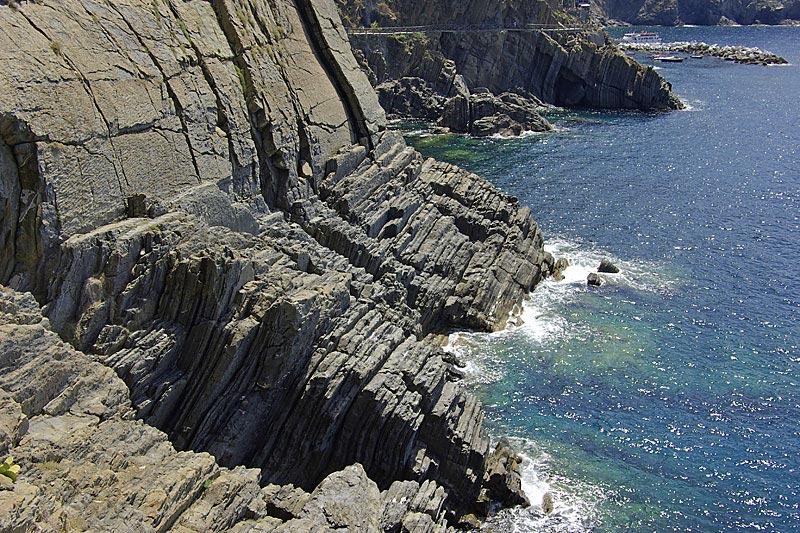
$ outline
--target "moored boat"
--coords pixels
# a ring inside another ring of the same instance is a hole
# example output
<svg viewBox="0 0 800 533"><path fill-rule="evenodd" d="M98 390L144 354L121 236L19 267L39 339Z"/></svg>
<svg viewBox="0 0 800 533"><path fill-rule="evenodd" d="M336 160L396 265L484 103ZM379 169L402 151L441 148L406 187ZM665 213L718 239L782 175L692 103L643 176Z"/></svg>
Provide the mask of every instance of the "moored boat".
<svg viewBox="0 0 800 533"><path fill-rule="evenodd" d="M644 31L642 32L637 32L627 33L623 36L622 41L627 43L648 44L660 44L661 40L657 33Z"/></svg>
<svg viewBox="0 0 800 533"><path fill-rule="evenodd" d="M654 57L654 59L659 61L666 62L681 62L685 60L685 58L684 57L674 56L669 56L659 55Z"/></svg>

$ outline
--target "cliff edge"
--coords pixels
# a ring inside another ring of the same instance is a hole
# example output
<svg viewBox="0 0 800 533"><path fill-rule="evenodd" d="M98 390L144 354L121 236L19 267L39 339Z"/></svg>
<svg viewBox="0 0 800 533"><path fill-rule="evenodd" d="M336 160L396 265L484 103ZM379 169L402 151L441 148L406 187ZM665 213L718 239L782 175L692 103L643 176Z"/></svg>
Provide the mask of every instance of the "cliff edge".
<svg viewBox="0 0 800 533"><path fill-rule="evenodd" d="M336 0L345 20L353 27L376 25L380 27L404 26L454 29L446 31L391 35L355 34L351 40L387 111L401 115L414 114L423 118L440 118L440 124L458 132L475 133L471 123L496 114L505 114L537 131L547 130L516 111L521 106L540 112L543 104L571 107L665 111L684 107L671 90L671 85L650 67L642 65L622 53L605 33L570 16L561 9L561 4L539 0L528 2L513 0L469 0L455 4L439 1L393 0L376 4ZM522 30L529 25L569 29L565 31L544 31Z"/></svg>
<svg viewBox="0 0 800 533"><path fill-rule="evenodd" d="M313 530L316 514L338 526L433 531L487 508L489 500L511 505L525 500L513 471L498 489L479 401L463 392L456 363L433 341L451 327L498 330L551 266L530 211L479 177L452 166L423 158L385 127L385 116L366 77L359 69L333 2L325 0L128 0L108 2L45 1L0 3L0 242L0 281L4 304L2 389L10 414L4 446L24 467L13 491L2 491L4 526L58 528L54 521L83 517L89 527L106 528L113 515L139 520L156 530L199 530L266 518L262 529ZM336 495L346 488L373 503L361 518L336 518ZM122 515L109 495L127 494ZM164 468L177 476L138 477ZM19 386L40 390L35 402ZM45 318L35 317L33 297Z"/></svg>

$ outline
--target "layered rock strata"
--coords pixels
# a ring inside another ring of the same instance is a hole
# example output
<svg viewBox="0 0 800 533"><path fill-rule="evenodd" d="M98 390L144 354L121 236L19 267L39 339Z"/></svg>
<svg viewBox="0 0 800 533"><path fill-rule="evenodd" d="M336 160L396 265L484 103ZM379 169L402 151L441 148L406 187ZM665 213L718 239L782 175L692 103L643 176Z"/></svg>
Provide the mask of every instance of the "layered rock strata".
<svg viewBox="0 0 800 533"><path fill-rule="evenodd" d="M127 517L138 520L140 510L155 530L178 528L192 507L229 526L246 519L311 520L322 511L332 527L428 530L477 510L478 501L518 502L521 490L511 475L504 490L486 476L490 452L479 401L463 392L458 369L432 338L450 328L501 329L524 297L552 267L542 249L542 235L527 209L474 174L421 157L385 128L385 117L372 88L354 59L334 5L326 0L193 0L96 2L67 0L0 5L0 235L0 284L32 293L44 311L33 337L52 340L48 327L94 362L91 378L64 372L50 396L32 403L14 387L18 380L47 380L48 346L4 363L11 411L49 429L22 438L20 426L11 427L13 453L32 470L30 498L45 497L52 517L78 509L103 526L111 517L115 493L132 483ZM31 464L67 461L57 476L89 462L99 466L86 472L103 497L82 477L69 487L45 488L53 476ZM331 518L343 486L374 503L358 523ZM135 468L177 470L148 501ZM205 502L204 484L221 471L227 481ZM106 386L107 409L94 406L95 374ZM95 363L112 368L129 389L135 423L119 381ZM57 396L86 407L46 408ZM51 457L39 454L43 439L61 451ZM121 442L130 431L139 436L131 449ZM5 330L2 342L12 342L18 331ZM273 486L274 495L263 495L257 484ZM32 313L15 309L6 322ZM30 523L22 514L14 514L13 524ZM201 529L198 514L185 528ZM311 521L286 530L314 529ZM171 447L214 455L175 453Z"/></svg>
<svg viewBox="0 0 800 533"><path fill-rule="evenodd" d="M260 531L269 532L326 531L344 528L354 531L445 531L443 507L446 492L434 482L396 481L382 492L358 463L331 474L309 493L295 486L259 485L259 470L240 467L230 469L219 467L208 453L177 452L163 432L134 419L126 385L113 371L63 343L53 331L32 296L0 287L0 453L13 455L21 468L17 482L0 487L0 528L4 531L126 531L134 524L137 531Z"/></svg>
<svg viewBox="0 0 800 533"><path fill-rule="evenodd" d="M406 78L424 79L431 92L446 99L456 97L469 98L470 93L487 91L495 96L511 91L525 97L533 97L532 111L536 111L536 100L559 106L647 110L666 110L683 107L672 93L670 85L653 70L627 57L601 32L588 29L582 32L545 32L513 31L514 25L539 24L554 26L573 27L580 24L545 1L521 2L510 0L471 0L454 6L450 3L397 0L388 3L393 10L389 14L363 8L362 3L339 0L339 7L354 26L374 22L381 26L405 25L466 27L477 26L511 28L506 31L487 31L473 32L447 31L405 35L353 35L353 41L374 84L385 84ZM403 106L391 108L402 113Z"/></svg>

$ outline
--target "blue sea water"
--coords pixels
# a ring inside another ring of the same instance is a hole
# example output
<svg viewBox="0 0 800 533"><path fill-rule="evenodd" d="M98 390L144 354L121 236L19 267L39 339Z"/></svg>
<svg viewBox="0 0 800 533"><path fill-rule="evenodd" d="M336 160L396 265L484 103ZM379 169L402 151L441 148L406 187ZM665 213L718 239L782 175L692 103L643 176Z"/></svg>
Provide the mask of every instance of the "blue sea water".
<svg viewBox="0 0 800 533"><path fill-rule="evenodd" d="M534 505L528 510L505 511L488 526L492 531L757 531L800 532L800 101L800 28L657 28L664 40L691 40L762 47L788 58L790 67L744 66L710 58L660 65L660 72L690 109L666 114L561 111L550 115L558 131L516 139L473 140L458 136L408 135L409 142L428 155L453 162L484 176L531 207L544 232L548 250L571 261L564 282L544 282L525 303L522 326L492 335L466 333L453 336L451 345L467 362L470 385L484 402L490 433L510 435L525 454L524 483ZM599 288L587 288L585 278L606 257L623 269ZM538 506L545 490L555 494L556 512L546 517Z"/></svg>

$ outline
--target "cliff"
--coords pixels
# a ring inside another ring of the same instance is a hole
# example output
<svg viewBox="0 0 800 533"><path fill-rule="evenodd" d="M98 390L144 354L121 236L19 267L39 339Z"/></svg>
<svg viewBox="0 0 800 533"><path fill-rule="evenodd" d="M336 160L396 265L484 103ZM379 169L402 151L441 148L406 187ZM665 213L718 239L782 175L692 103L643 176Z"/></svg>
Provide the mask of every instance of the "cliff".
<svg viewBox="0 0 800 533"><path fill-rule="evenodd" d="M526 31L468 32L448 31L396 36L354 35L353 44L359 50L372 81L378 86L384 105L395 111L393 94L384 99L383 91L398 92L391 80L420 79L425 81L430 93L448 98L458 96L467 100L474 94L487 91L495 95L512 92L531 99L534 108L542 102L559 106L647 110L668 110L683 107L671 92L669 84L654 71L625 56L603 33L588 28L584 32L534 32ZM542 0L527 2L515 0L469 0L458 3L402 0L380 3L372 11L361 2L342 0L338 3L345 19L356 27L376 23L380 26L404 25L507 28L529 24L574 27L581 25L560 10L560 3L551 4ZM382 4L391 7L389 11L378 9ZM476 111L473 107L460 112L465 114Z"/></svg>
<svg viewBox="0 0 800 533"><path fill-rule="evenodd" d="M435 336L453 327L498 330L551 266L530 211L479 177L449 165L424 159L385 127L385 116L367 79L357 65L334 5L326 0L128 0L110 2L46 1L0 3L0 236L0 282L3 286L2 371L4 448L24 467L13 491L0 490L3 527L57 529L78 516L90 528L109 529L115 520L136 520L157 531L221 529L256 519L261 530L310 530L326 519L329 527L434 530L486 508L490 499L511 505L523 501L517 470L495 475L508 452L491 453L478 401L463 392L456 362L438 346Z"/></svg>
<svg viewBox="0 0 800 533"><path fill-rule="evenodd" d="M800 0L762 0L758 1L730 0L598 0L592 7L594 13L601 18L617 20L633 24L648 25L664 25L668 26L684 24L705 25L728 24L735 23L744 25L755 24L779 24L800 20Z"/></svg>
<svg viewBox="0 0 800 533"><path fill-rule="evenodd" d="M124 531L203 531L325 531L346 527L354 531L433 530L437 521L442 522L444 491L433 482L396 481L383 492L367 476L358 463L328 476L311 493L294 486L259 485L260 472L255 469L219 467L208 453L176 452L164 433L134 419L126 386L113 371L63 343L51 329L32 296L0 287L0 454L13 453L22 470L15 483L0 475L0 528L4 531Z"/></svg>

